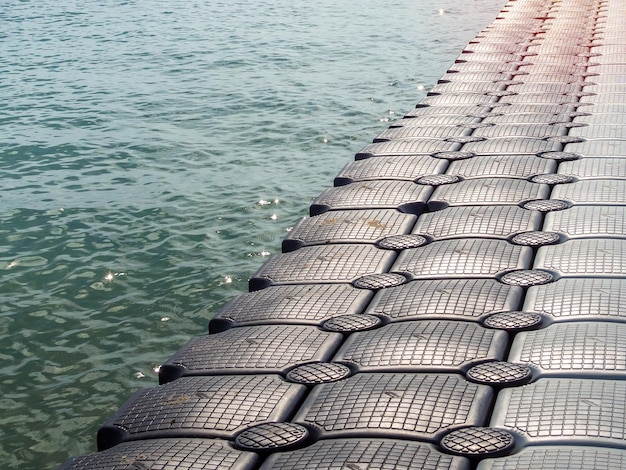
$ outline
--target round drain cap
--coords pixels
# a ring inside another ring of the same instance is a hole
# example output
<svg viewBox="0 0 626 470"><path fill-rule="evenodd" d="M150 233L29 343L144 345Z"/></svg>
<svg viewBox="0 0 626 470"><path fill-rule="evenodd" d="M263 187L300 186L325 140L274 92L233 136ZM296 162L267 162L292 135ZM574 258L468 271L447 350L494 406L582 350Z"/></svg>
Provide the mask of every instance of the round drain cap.
<svg viewBox="0 0 626 470"><path fill-rule="evenodd" d="M560 144L564 144L578 143L585 142L586 139L582 138L583 137L569 136L554 136L546 138L547 141L555 142Z"/></svg>
<svg viewBox="0 0 626 470"><path fill-rule="evenodd" d="M538 154L539 157L559 161L571 161L579 159L583 157L579 154L571 152L553 151L548 151L546 152L542 152Z"/></svg>
<svg viewBox="0 0 626 470"><path fill-rule="evenodd" d="M560 200L538 200L530 201L524 204L522 208L529 210L535 210L541 212L548 212L564 210L569 207L567 202Z"/></svg>
<svg viewBox="0 0 626 470"><path fill-rule="evenodd" d="M531 178L531 181L535 183L553 185L570 183L574 181L574 179L572 176L560 174L543 174L541 175L537 175Z"/></svg>
<svg viewBox="0 0 626 470"><path fill-rule="evenodd" d="M460 181L460 177L453 175L437 174L435 175L427 175L420 178L415 181L419 184L426 185L437 186L456 183Z"/></svg>
<svg viewBox="0 0 626 470"><path fill-rule="evenodd" d="M348 367L341 364L329 363L315 363L313 364L308 364L296 367L287 373L287 379L292 382L308 385L312 385L333 382L341 380L351 375L351 371Z"/></svg>
<svg viewBox="0 0 626 470"><path fill-rule="evenodd" d="M445 142L456 143L464 144L468 143L477 142L488 140L487 139L483 137L473 136L456 136L454 137L449 137L443 140L447 141Z"/></svg>
<svg viewBox="0 0 626 470"><path fill-rule="evenodd" d="M510 240L515 244L523 246L528 246L535 247L549 245L554 244L559 242L560 238L557 233L553 232L532 231L516 235Z"/></svg>
<svg viewBox="0 0 626 470"><path fill-rule="evenodd" d="M523 287L528 287L546 284L554 281L553 275L547 272L538 270L520 270L508 273L501 277L501 281L505 284Z"/></svg>
<svg viewBox="0 0 626 470"><path fill-rule="evenodd" d="M532 371L529 367L524 365L498 361L480 364L471 368L467 373L467 378L477 383L498 386L516 386L528 383L532 380Z"/></svg>
<svg viewBox="0 0 626 470"><path fill-rule="evenodd" d="M471 158L476 156L476 154L472 152L460 151L442 151L431 154L432 157L452 161L462 160Z"/></svg>
<svg viewBox="0 0 626 470"><path fill-rule="evenodd" d="M375 328L381 325L381 321L380 318L372 315L364 314L351 314L347 315L343 315L332 318L324 322L321 326L327 331L347 333L367 330Z"/></svg>
<svg viewBox="0 0 626 470"><path fill-rule="evenodd" d="M542 321L542 316L536 313L516 311L495 314L487 318L484 322L485 325L492 328L515 332L523 330L527 330L536 327L540 325Z"/></svg>
<svg viewBox="0 0 626 470"><path fill-rule="evenodd" d="M258 451L268 451L285 450L296 447L308 438L309 434L308 429L300 425L289 423L266 423L246 429L236 437L235 442L238 447L245 450Z"/></svg>
<svg viewBox="0 0 626 470"><path fill-rule="evenodd" d="M403 275L392 273L384 273L380 274L373 274L364 276L354 281L353 285L356 287L361 289L378 290L386 288L398 286L405 283L408 280Z"/></svg>
<svg viewBox="0 0 626 470"><path fill-rule="evenodd" d="M488 456L493 457L503 455L509 451L514 447L514 439L512 434L502 430L480 427L472 427L453 431L444 437L441 442L441 446L450 453L465 456Z"/></svg>
<svg viewBox="0 0 626 470"><path fill-rule="evenodd" d="M402 250L420 247L428 243L428 240L423 236L415 234L408 234L404 235L398 235L386 237L378 242L378 247L391 250Z"/></svg>

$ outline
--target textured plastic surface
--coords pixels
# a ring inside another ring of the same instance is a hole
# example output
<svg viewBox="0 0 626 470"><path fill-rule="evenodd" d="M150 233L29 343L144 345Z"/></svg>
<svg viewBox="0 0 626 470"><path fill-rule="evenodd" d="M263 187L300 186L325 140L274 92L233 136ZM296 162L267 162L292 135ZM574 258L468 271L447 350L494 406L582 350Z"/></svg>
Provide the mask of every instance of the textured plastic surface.
<svg viewBox="0 0 626 470"><path fill-rule="evenodd" d="M626 467L626 450L583 446L574 447L570 446L558 446L556 447L531 447L524 449L519 453L511 456L501 458L484 460L478 465L477 470L533 470L537 469L550 470L572 469L585 470L597 470L602 469L606 470L622 468Z"/></svg>
<svg viewBox="0 0 626 470"><path fill-rule="evenodd" d="M312 427L324 438L368 436L413 439L432 441L447 431L460 427L482 425L484 421L483 412L490 406L493 396L492 390L488 387L467 382L458 375L436 374L395 374L387 373L377 374L361 373L342 381L316 386L294 418L294 422Z"/></svg>
<svg viewBox="0 0 626 470"><path fill-rule="evenodd" d="M505 332L487 329L475 323L439 320L389 324L376 330L351 335L333 360L351 365L360 371L373 372L386 372L390 371L411 372L441 371L448 372L459 372L467 370L476 363L491 360L502 360L509 340Z"/></svg>
<svg viewBox="0 0 626 470"><path fill-rule="evenodd" d="M204 437L233 438L236 432L246 427L268 421L281 421L287 418L304 392L304 386L285 382L279 376L265 375L245 375L239 376L185 377L165 385L137 392L98 430L98 450L107 449L123 441L171 437Z"/></svg>
<svg viewBox="0 0 626 470"><path fill-rule="evenodd" d="M437 242L422 247L403 251L391 270L404 273L416 279L453 278L472 278L489 277L493 278L509 270L526 268L530 266L531 260L531 249L527 247L515 246L504 241L473 239L454 240Z"/></svg>
<svg viewBox="0 0 626 470"><path fill-rule="evenodd" d="M359 210L331 211L309 218L303 219L289 234L282 243L283 252L289 252L300 248L304 246L334 243L373 243L392 235L407 234L416 221L416 216L402 213L392 209L378 209L376 210Z"/></svg>
<svg viewBox="0 0 626 470"><path fill-rule="evenodd" d="M402 286L388 289L377 293L366 312L386 317L392 321L434 319L478 320L487 315L495 312L512 310L517 308L522 298L521 288L505 285L494 280L484 279L476 279L460 280L447 279L443 280L434 280L414 281Z"/></svg>
<svg viewBox="0 0 626 470"><path fill-rule="evenodd" d="M271 258L253 275L249 282L250 290L257 290L273 284L321 283L349 283L365 273L380 273L385 272L396 257L395 253L389 250L382 250L370 245L349 244L351 245L337 245L305 247L290 253L277 255Z"/></svg>
<svg viewBox="0 0 626 470"><path fill-rule="evenodd" d="M621 277L626 271L626 240L608 239L589 239L587 240L572 240L560 245L541 247L538 251L535 261L535 267L556 272L561 276L566 277L598 276L605 277Z"/></svg>
<svg viewBox="0 0 626 470"><path fill-rule="evenodd" d="M470 470L470 465L467 459L444 454L435 449L432 445L404 440L382 439L333 439L320 441L305 449L270 456L261 468L265 470L275 469L294 470L325 469L338 469L363 470L372 469L391 470L395 469L418 470Z"/></svg>
<svg viewBox="0 0 626 470"><path fill-rule="evenodd" d="M568 376L593 375L608 378L614 376L618 378L623 377L626 370L626 325L598 321L588 322L556 324L540 330L520 333L516 337L509 355L509 361L531 365L539 370L541 374Z"/></svg>
<svg viewBox="0 0 626 470"><path fill-rule="evenodd" d="M280 325L257 326L234 328L221 333L194 338L180 349L161 366L159 376L160 382L165 383L184 375L205 375L231 373L280 373L293 366L305 363L328 360L341 342L340 335L324 332L312 326Z"/></svg>
<svg viewBox="0 0 626 470"><path fill-rule="evenodd" d="M541 223L541 217L539 213L526 210L517 206L459 206L455 207L449 207L440 211L424 214L420 218L412 231L437 239L469 237L506 238L516 233L537 230Z"/></svg>
<svg viewBox="0 0 626 470"><path fill-rule="evenodd" d="M563 233L570 238L608 237L626 238L626 206L595 206L574 206L565 211L554 212L546 215L544 223L545 229Z"/></svg>
<svg viewBox="0 0 626 470"><path fill-rule="evenodd" d="M354 288L348 284L331 285L317 284L311 285L298 285L276 286L253 292L236 297L222 308L218 314L210 321L209 326L211 332L215 333L234 326L242 326L254 324L300 323L305 324L319 324L330 317L335 315L359 313L365 308L372 293Z"/></svg>
<svg viewBox="0 0 626 470"><path fill-rule="evenodd" d="M343 186L327 189L311 205L310 212L312 216L331 210L366 208L373 209L396 209L402 212L417 214L421 213L426 202L432 191L430 187L405 181L376 180L354 183Z"/></svg>
<svg viewBox="0 0 626 470"><path fill-rule="evenodd" d="M379 179L385 179L413 181L424 175L443 172L446 166L445 163L428 155L423 155L419 156L396 156L372 158L352 162L345 166L334 180L336 187L354 182Z"/></svg>
<svg viewBox="0 0 626 470"><path fill-rule="evenodd" d="M516 205L531 199L546 199L550 193L548 186L529 182L524 180L504 178L479 178L461 182L436 188L428 203L429 208L436 210L447 206L472 205L503 205L507 204Z"/></svg>
<svg viewBox="0 0 626 470"><path fill-rule="evenodd" d="M595 320L626 321L626 279L622 277L616 279L598 278L584 278L562 279L554 283L530 288L525 298L524 309L530 311L535 311L552 317L554 321Z"/></svg>
<svg viewBox="0 0 626 470"><path fill-rule="evenodd" d="M467 160L462 161L452 162L448 168L447 173L461 176L466 179L471 178L486 177L529 178L535 175L555 172L556 168L556 162L534 156L526 155L493 155L489 156L481 156Z"/></svg>
<svg viewBox="0 0 626 470"><path fill-rule="evenodd" d="M622 380L606 380L563 378L546 378L525 386L505 389L499 393L490 426L513 430L528 442L535 445L544 444L575 444L610 446L622 446L626 437L624 423L626 416L626 382Z"/></svg>
<svg viewBox="0 0 626 470"><path fill-rule="evenodd" d="M199 439L181 438L179 439L154 439L122 443L104 452L77 457L65 463L60 470L79 470L83 469L102 470L149 470L174 469L197 470L245 470L254 468L259 458L254 454L234 449L228 441L213 439Z"/></svg>

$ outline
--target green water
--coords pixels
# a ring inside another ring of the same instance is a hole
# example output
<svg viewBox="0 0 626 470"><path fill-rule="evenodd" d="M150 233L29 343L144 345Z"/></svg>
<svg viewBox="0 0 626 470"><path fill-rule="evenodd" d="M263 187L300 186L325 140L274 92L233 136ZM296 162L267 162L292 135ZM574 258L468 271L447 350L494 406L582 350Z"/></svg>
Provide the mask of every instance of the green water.
<svg viewBox="0 0 626 470"><path fill-rule="evenodd" d="M308 206L361 147L420 100L475 34L491 21L505 2L493 0L423 2L411 0L345 2L257 1L19 1L0 0L0 174L3 180L0 195L0 457L2 468L53 469L70 456L95 451L95 431L137 388L156 386L154 369L192 336L205 332L207 322L227 299L247 290L247 279L279 246L288 229L307 213Z"/></svg>

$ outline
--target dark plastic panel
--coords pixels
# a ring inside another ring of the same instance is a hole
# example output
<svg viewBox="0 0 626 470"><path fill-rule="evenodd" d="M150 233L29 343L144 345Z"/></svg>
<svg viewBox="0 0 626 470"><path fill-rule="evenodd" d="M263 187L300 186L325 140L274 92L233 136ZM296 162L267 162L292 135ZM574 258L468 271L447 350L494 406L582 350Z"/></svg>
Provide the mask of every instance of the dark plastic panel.
<svg viewBox="0 0 626 470"><path fill-rule="evenodd" d="M333 470L401 469L406 470L467 470L471 468L467 459L444 454L436 450L434 446L424 443L387 439L362 439L336 439L319 441L307 448L291 452L276 454L269 457L260 469L267 470L308 470L312 469Z"/></svg>
<svg viewBox="0 0 626 470"><path fill-rule="evenodd" d="M548 173L554 173L557 167L556 162L530 155L494 155L490 156L481 156L467 160L452 162L447 171L448 174L459 175L465 179L481 177L497 177L520 178L527 179L533 176Z"/></svg>
<svg viewBox="0 0 626 470"><path fill-rule="evenodd" d="M481 461L476 470L534 470L538 469L549 470L575 469L580 470L608 470L626 467L626 450L584 446L557 446L553 447L528 447L517 454L496 459L489 459Z"/></svg>
<svg viewBox="0 0 626 470"><path fill-rule="evenodd" d="M626 204L626 180L610 179L600 179L596 180L584 180L574 183L555 187L552 193L552 198L565 199L571 201L574 205L583 204L621 205Z"/></svg>
<svg viewBox="0 0 626 470"><path fill-rule="evenodd" d="M522 299L522 288L503 284L495 280L487 279L445 279L443 280L432 280L414 281L404 285L383 290L377 293L367 310L368 313L384 317L391 321L438 319L454 319L468 321L480 320L491 314L503 311L517 310Z"/></svg>
<svg viewBox="0 0 626 470"><path fill-rule="evenodd" d="M144 439L184 437L221 438L232 439L236 433L246 427L263 422L286 420L304 393L305 386L284 382L279 376L265 375L240 375L238 376L184 377L165 385L136 392L98 431L98 450L105 450L124 441Z"/></svg>
<svg viewBox="0 0 626 470"><path fill-rule="evenodd" d="M59 470L156 470L182 469L187 470L243 470L254 469L259 457L252 453L239 451L233 448L229 442L215 439L200 439L182 438L180 439L154 439L122 443L106 451L74 458L65 463Z"/></svg>
<svg viewBox="0 0 626 470"><path fill-rule="evenodd" d="M575 444L590 446L623 446L626 435L624 424L626 417L626 381L619 380L572 379L568 378L545 378L526 386L506 389L500 392L495 406L491 426L501 428L514 430L524 440L535 445L552 444Z"/></svg>
<svg viewBox="0 0 626 470"><path fill-rule="evenodd" d="M419 185L412 182L387 180L375 180L355 183L328 189L315 199L310 208L311 217L330 210L369 209L396 209L402 212L417 214L421 213L432 190L429 186Z"/></svg>
<svg viewBox="0 0 626 470"><path fill-rule="evenodd" d="M344 211L331 211L312 217L304 219L292 230L282 243L283 251L288 252L305 246L335 243L374 243L388 236L409 233L417 219L414 215L406 214L393 210L346 210Z"/></svg>
<svg viewBox="0 0 626 470"><path fill-rule="evenodd" d="M424 175L443 173L447 165L446 162L428 155L420 156L395 156L372 158L352 162L346 165L337 176L334 181L336 187L354 182L370 180L383 179L413 181Z"/></svg>
<svg viewBox="0 0 626 470"><path fill-rule="evenodd" d="M518 206L458 206L431 213L426 213L420 216L413 232L425 235L437 239L468 237L507 238L517 233L538 230L541 225L541 215L537 212L525 210Z"/></svg>
<svg viewBox="0 0 626 470"><path fill-rule="evenodd" d="M581 240L571 240L563 244L543 247L539 248L535 261L535 268L554 271L565 277L584 277L599 276L614 277L623 276L626 271L626 240L610 239L585 239Z"/></svg>
<svg viewBox="0 0 626 470"><path fill-rule="evenodd" d="M309 285L297 285L275 286L238 296L225 305L209 323L209 329L213 334L235 326L245 326L255 324L297 323L319 325L324 321L333 316L361 313L372 296L371 292L355 288L348 284L313 284Z"/></svg>
<svg viewBox="0 0 626 470"><path fill-rule="evenodd" d="M343 338L339 334L324 332L312 326L284 325L262 325L246 327L233 328L220 333L202 336L193 339L183 346L160 367L159 379L161 383L169 382L182 376L248 373L266 374L275 373L285 373L288 368L306 363L327 361L340 345Z"/></svg>
<svg viewBox="0 0 626 470"><path fill-rule="evenodd" d="M403 273L416 279L455 278L493 278L509 270L530 268L532 250L527 247L514 246L505 241L476 239L455 240L436 242L423 247L410 250L404 250L391 270Z"/></svg>
<svg viewBox="0 0 626 470"><path fill-rule="evenodd" d="M551 317L555 321L601 320L626 322L626 279L622 278L609 279L605 278L565 278L554 283L528 288L523 310L538 312Z"/></svg>
<svg viewBox="0 0 626 470"><path fill-rule="evenodd" d="M527 364L533 367L542 375L552 375L572 377L587 376L594 376L598 378L623 378L626 371L626 324L593 321L555 324L541 330L518 333L512 345L508 360L517 363Z"/></svg>
<svg viewBox="0 0 626 470"><path fill-rule="evenodd" d="M544 225L545 230L553 231L562 233L571 238L608 237L626 238L626 206L574 206L567 210L551 213L546 215Z"/></svg>
<svg viewBox="0 0 626 470"><path fill-rule="evenodd" d="M550 194L549 186L529 182L525 180L504 178L478 178L436 188L428 203L431 209L437 209L449 206L505 205L516 205L526 200L537 199L546 199Z"/></svg>
<svg viewBox="0 0 626 470"><path fill-rule="evenodd" d="M500 138L492 138L485 141L468 143L462 146L462 150L476 153L477 154L531 154L535 155L541 152L550 151L557 151L562 149L561 144L548 140L518 137L502 137Z"/></svg>
<svg viewBox="0 0 626 470"><path fill-rule="evenodd" d="M374 142L382 142L395 139L418 139L426 137L431 138L445 138L450 137L465 136L472 133L472 129L466 127L455 125L442 125L436 126L432 125L419 127L418 126L391 128L384 131L374 138Z"/></svg>
<svg viewBox="0 0 626 470"><path fill-rule="evenodd" d="M461 373L480 362L502 360L508 346L508 335L503 331L485 328L476 323L440 320L432 321L425 320L390 324L372 331L351 334L335 357L334 361L347 364L361 372L452 372Z"/></svg>
<svg viewBox="0 0 626 470"><path fill-rule="evenodd" d="M491 388L467 382L460 375L412 374L388 373L376 374L362 373L341 381L315 387L294 418L294 422L312 427L324 438L347 437L384 437L423 440L433 442L444 433L463 426L483 425L485 419L484 412L492 404L493 393Z"/></svg>
<svg viewBox="0 0 626 470"><path fill-rule="evenodd" d="M394 252L387 250L381 250L369 245L352 244L348 245L337 245L305 247L290 253L276 255L269 259L252 277L249 282L250 291L262 289L273 284L350 283L362 275L386 272L396 256Z"/></svg>
<svg viewBox="0 0 626 470"><path fill-rule="evenodd" d="M356 154L356 160L361 159L379 156L410 155L427 155L439 151L443 151L458 150L460 146L458 143L448 142L442 139L426 138L421 139L398 139L393 141L374 143L364 147L361 151Z"/></svg>

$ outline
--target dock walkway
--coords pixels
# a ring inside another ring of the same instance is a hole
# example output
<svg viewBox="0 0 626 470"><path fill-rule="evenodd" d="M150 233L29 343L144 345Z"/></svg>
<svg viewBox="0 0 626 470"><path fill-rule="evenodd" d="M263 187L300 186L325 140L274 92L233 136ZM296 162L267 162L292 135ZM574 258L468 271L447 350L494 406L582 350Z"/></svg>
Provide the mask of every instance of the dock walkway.
<svg viewBox="0 0 626 470"><path fill-rule="evenodd" d="M250 292L232 299L209 324L210 334L192 339L160 368L160 385L137 392L98 430L98 452L66 461L62 470L211 469L626 469L626 0L517 0L509 2L494 22L475 37L424 100L361 150L311 206L311 217L302 221L283 242L283 253L268 260L250 280Z"/></svg>

